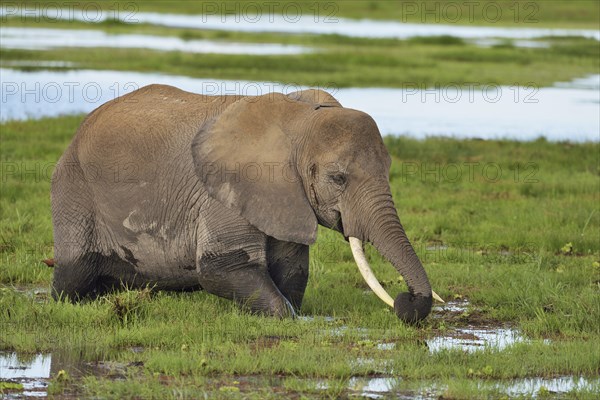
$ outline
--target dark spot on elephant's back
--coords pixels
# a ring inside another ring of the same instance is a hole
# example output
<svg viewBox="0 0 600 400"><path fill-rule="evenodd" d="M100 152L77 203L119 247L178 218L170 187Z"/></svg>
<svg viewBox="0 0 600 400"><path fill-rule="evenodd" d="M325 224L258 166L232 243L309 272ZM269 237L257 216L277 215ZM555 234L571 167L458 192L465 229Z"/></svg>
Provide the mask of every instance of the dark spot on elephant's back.
<svg viewBox="0 0 600 400"><path fill-rule="evenodd" d="M179 267L184 270L191 271L195 270L197 268L193 265L189 265L185 266Z"/></svg>

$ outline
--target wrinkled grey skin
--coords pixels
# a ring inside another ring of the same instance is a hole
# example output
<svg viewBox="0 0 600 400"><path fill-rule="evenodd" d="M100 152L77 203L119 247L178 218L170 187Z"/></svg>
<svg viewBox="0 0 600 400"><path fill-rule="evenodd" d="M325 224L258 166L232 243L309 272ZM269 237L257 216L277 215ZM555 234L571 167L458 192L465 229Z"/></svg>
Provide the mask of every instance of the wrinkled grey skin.
<svg viewBox="0 0 600 400"><path fill-rule="evenodd" d="M318 223L373 244L383 256L393 264L406 280L411 293L395 300L405 312L404 321L413 322L426 317L431 307L431 289L426 275L398 219L388 183L390 160L375 122L365 113L343 107L328 93L312 90L285 95L273 93L257 97L195 95L169 86L151 85L102 105L86 118L56 167L51 192L55 247L54 297L76 299L94 297L114 288L150 285L167 290L203 290L236 301L256 312L277 316L293 315L301 306L308 277L308 246L315 241Z"/></svg>

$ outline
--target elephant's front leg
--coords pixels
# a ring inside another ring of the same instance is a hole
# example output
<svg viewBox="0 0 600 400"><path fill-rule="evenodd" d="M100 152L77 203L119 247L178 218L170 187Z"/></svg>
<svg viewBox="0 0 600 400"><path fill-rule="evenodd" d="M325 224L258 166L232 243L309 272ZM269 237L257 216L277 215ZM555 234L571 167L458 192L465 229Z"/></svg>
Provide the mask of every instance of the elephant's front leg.
<svg viewBox="0 0 600 400"><path fill-rule="evenodd" d="M264 314L278 317L295 316L294 310L292 306L279 290L269 274L263 246L262 252L248 247L241 247L215 251L204 251L198 259L197 264L200 285L208 292L219 296L233 300L255 313Z"/></svg>
<svg viewBox="0 0 600 400"><path fill-rule="evenodd" d="M269 236L267 243L267 257L270 275L273 280L280 291L290 302L296 311L300 310L308 279L309 269L309 246L295 243L280 241Z"/></svg>

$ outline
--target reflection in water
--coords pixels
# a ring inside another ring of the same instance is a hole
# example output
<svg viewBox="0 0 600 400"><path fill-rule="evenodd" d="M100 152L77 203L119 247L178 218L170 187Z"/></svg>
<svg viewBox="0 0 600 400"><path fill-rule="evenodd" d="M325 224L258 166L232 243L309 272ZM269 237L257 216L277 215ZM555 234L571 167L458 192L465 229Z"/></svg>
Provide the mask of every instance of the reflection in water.
<svg viewBox="0 0 600 400"><path fill-rule="evenodd" d="M31 356L21 355L20 356L15 353L0 353L0 378L4 379L27 378L49 378L50 374L51 360L51 354L36 354Z"/></svg>
<svg viewBox="0 0 600 400"><path fill-rule="evenodd" d="M361 377L352 377L348 382L348 389L362 397L371 398L387 397L392 393L396 399L420 399L424 400L437 399L449 388L445 385L429 381L405 381L397 377L379 377L375 378ZM583 391L592 391L600 389L600 379L568 376L553 378L525 378L506 381L479 380L475 383L480 390L495 391L511 396L530 396L534 397L539 393L544 391L557 394L564 394L574 390ZM326 390L327 385L321 387Z"/></svg>
<svg viewBox="0 0 600 400"><path fill-rule="evenodd" d="M52 359L50 354L21 355L14 353L0 353L0 379L12 380L17 381L23 385L23 391L17 393L11 396L7 396L7 398L28 397L45 397L47 393L48 380L51 375L51 361Z"/></svg>
<svg viewBox="0 0 600 400"><path fill-rule="evenodd" d="M23 385L24 391L11 394L8 398L34 397L46 397L49 380L57 375L59 371L64 370L73 378L77 379L87 375L106 376L112 379L121 378L127 365L115 362L91 361L98 358L98 356L86 351L85 347L78 350L56 350L51 353L28 354L11 352L0 352L0 379L16 381Z"/></svg>
<svg viewBox="0 0 600 400"><path fill-rule="evenodd" d="M432 354L443 350L459 350L470 352L486 349L502 350L514 344L526 341L526 339L516 330L507 327L467 326L468 327L452 329L439 336L430 339L426 341L428 349ZM442 318L450 314L461 314L469 312L470 304L468 300L460 300L450 301L442 305L438 305L434 306L433 313L433 318Z"/></svg>
<svg viewBox="0 0 600 400"><path fill-rule="evenodd" d="M580 36L600 40L600 30L533 28L507 28L491 26L462 26L458 25L405 23L393 21L363 19L359 20L340 18L329 12L324 12L318 15L312 13L285 15L262 14L258 15L246 15L226 14L186 15L138 12L104 12L96 10L56 9L51 6L42 8L16 7L0 7L0 16L23 17L51 20L76 20L91 23L102 22L109 18L118 19L126 23L144 23L181 28L251 32L273 32L303 34L334 34L353 37L380 38L392 38L403 39L420 36L436 36L449 35L466 39L487 38L529 39L551 36Z"/></svg>
<svg viewBox="0 0 600 400"><path fill-rule="evenodd" d="M452 350L457 349L469 352L491 348L497 350L502 350L509 346L523 341L526 339L516 331L508 328L479 328L471 328L457 329L451 333L452 336L437 337L427 340L427 344L430 352L434 353L443 350Z"/></svg>
<svg viewBox="0 0 600 400"><path fill-rule="evenodd" d="M164 51L179 51L189 53L242 54L257 55L286 55L306 53L312 50L303 46L261 43L237 43L221 41L199 40L184 40L177 37L144 35L136 34L108 34L103 31L95 30L78 30L27 28L0 28L0 47L8 49L44 50L59 48L80 47L91 48L139 48Z"/></svg>
<svg viewBox="0 0 600 400"><path fill-rule="evenodd" d="M400 379L388 378L371 378L351 377L348 383L348 388L353 391L359 392L362 397L371 398L377 398L383 394L391 392L396 387L400 381Z"/></svg>
<svg viewBox="0 0 600 400"><path fill-rule="evenodd" d="M544 135L548 140L599 141L600 123L598 116L600 108L599 74L575 81L572 85L546 88L497 86L487 85L482 88L450 86L430 88L416 86L402 89L366 88L351 88L347 89L325 88L345 106L367 112L375 119L382 134L405 135L421 138L428 136L447 136L459 138L506 138L520 140L532 140ZM193 92L211 95L226 94L259 95L275 91L287 93L304 88L298 85L285 85L280 83L199 79L189 77L135 72L86 70L25 72L11 69L0 69L2 91L0 121L35 118L90 112L105 102L143 86L154 83L168 84Z"/></svg>
<svg viewBox="0 0 600 400"><path fill-rule="evenodd" d="M544 389L549 392L558 393L567 393L574 390L600 390L600 379L587 379L583 377L564 376L555 378L532 378L518 379L507 385L496 382L490 385L497 388L512 396L517 396L530 393L538 393ZM487 386L482 383L481 387Z"/></svg>

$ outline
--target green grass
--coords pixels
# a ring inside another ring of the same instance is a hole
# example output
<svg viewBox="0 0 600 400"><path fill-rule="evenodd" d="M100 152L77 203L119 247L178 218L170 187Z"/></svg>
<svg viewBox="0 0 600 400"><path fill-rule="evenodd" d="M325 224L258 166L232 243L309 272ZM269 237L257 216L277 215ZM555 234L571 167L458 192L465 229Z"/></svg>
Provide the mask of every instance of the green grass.
<svg viewBox="0 0 600 400"><path fill-rule="evenodd" d="M109 49L105 48L83 49L61 49L48 51L2 50L2 65L9 66L10 61L66 61L75 63L78 68L86 69L119 70L168 73L203 78L272 81L322 87L430 87L449 84L470 86L487 84L549 86L558 81L568 81L578 77L596 73L600 70L600 50L595 40L581 39L555 40L551 49L527 49L508 47L481 48L471 45L448 45L432 41L426 44L422 40L402 41L390 41L362 40L352 43L330 37L318 45L318 52L300 55L260 56L207 54L194 54L178 52L165 52L137 49Z"/></svg>
<svg viewBox="0 0 600 400"><path fill-rule="evenodd" d="M386 144L393 157L392 189L403 224L427 270L434 289L447 300L466 297L472 305L461 315L438 314L419 327L404 326L366 287L354 265L346 242L336 233L321 228L318 243L311 248L311 274L301 314L315 318L280 320L244 314L230 302L202 292L180 293L125 291L83 304L56 303L33 289L49 287L52 271L39 262L53 255L49 195L51 169L71 138L82 116L0 124L2 175L2 195L0 199L0 350L18 351L21 356L37 352L53 353L51 393L79 396L166 398L207 396L211 398L344 397L354 392L347 388L351 377L398 377L402 380L393 391L417 393L433 384L439 394L449 398L502 397L514 378L570 376L596 377L600 372L600 298L599 294L600 262L600 144L551 143L542 139L532 142L386 138ZM512 326L528 338L502 351L492 348L470 354L454 349L431 354L422 341L470 325ZM375 272L393 296L403 288L395 271L371 248L367 248ZM565 398L593 398L599 389L597 381L592 388L576 389ZM90 371L89 360L103 360L113 367ZM380 343L395 343L391 350L378 349ZM502 171L497 179L489 168Z"/></svg>

